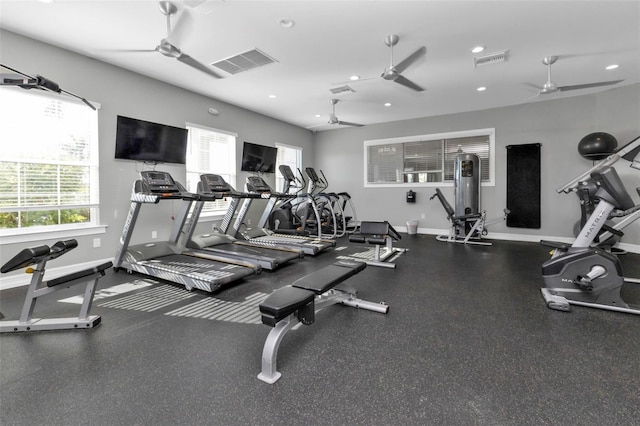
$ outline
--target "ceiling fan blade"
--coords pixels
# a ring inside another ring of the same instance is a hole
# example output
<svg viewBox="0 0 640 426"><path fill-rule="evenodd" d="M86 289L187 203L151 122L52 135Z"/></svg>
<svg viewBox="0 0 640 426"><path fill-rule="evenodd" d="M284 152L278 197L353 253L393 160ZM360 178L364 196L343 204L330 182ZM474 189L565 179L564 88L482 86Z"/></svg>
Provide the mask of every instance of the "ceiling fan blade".
<svg viewBox="0 0 640 426"><path fill-rule="evenodd" d="M133 53L144 53L157 52L157 49L101 49L97 52L102 52Z"/></svg>
<svg viewBox="0 0 640 426"><path fill-rule="evenodd" d="M523 84L529 87L538 91L540 91L544 88L543 87L538 85L526 82Z"/></svg>
<svg viewBox="0 0 640 426"><path fill-rule="evenodd" d="M336 124L348 126L357 127L362 127L365 125L356 123L341 121L337 121L337 123Z"/></svg>
<svg viewBox="0 0 640 426"><path fill-rule="evenodd" d="M625 80L615 80L613 81L608 81L592 83L583 84L579 85L563 86L558 87L559 90L562 91L576 90L592 88L618 84Z"/></svg>
<svg viewBox="0 0 640 426"><path fill-rule="evenodd" d="M411 89L415 91L424 91L425 89L419 86L401 75L398 75L393 81Z"/></svg>
<svg viewBox="0 0 640 426"><path fill-rule="evenodd" d="M182 54L176 58L179 61L194 68L199 70L212 76L216 78L223 78L223 77L205 65L199 62L188 55Z"/></svg>
<svg viewBox="0 0 640 426"><path fill-rule="evenodd" d="M426 51L426 47L423 46L418 49L417 50L395 66L396 71L400 73L407 69L411 65L421 57L425 55Z"/></svg>

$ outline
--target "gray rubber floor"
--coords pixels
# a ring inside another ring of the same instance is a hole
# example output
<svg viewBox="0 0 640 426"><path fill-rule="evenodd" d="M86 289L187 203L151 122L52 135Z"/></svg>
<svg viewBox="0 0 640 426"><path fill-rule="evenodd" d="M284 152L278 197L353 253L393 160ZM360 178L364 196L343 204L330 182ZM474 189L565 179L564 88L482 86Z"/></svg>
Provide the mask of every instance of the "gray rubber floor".
<svg viewBox="0 0 640 426"><path fill-rule="evenodd" d="M283 377L272 386L259 380L262 347L270 328L260 323L256 305L271 292L342 257L354 257L367 247L341 240L336 248L315 257L308 256L276 271L250 277L213 295L111 270L101 281L92 312L102 316L102 323L94 329L0 335L0 424L5 425L385 425L640 425L640 316L579 307L568 313L548 310L541 296L540 266L548 257L547 249L537 244L497 241L490 247L456 245L436 241L432 235L404 236L397 246L411 249L396 260L397 270L369 267L348 281L363 299L390 304L388 315L336 305L317 313L315 324L289 331L279 349L278 368ZM80 307L61 299L81 295L77 286L38 302L35 317L73 316ZM7 319L17 319L26 288L0 291L0 310ZM640 255L621 255L626 275L640 278ZM628 285L622 292L626 301L640 306L640 286Z"/></svg>

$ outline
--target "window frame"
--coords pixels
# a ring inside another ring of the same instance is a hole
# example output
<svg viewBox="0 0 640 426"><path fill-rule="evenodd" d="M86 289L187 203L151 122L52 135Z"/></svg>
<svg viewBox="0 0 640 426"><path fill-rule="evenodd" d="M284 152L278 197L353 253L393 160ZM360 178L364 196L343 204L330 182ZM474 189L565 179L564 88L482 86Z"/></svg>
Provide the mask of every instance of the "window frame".
<svg viewBox="0 0 640 426"><path fill-rule="evenodd" d="M228 153L229 174L230 178L226 181L233 187L236 188L237 172L237 148L238 134L234 132L202 125L195 123L188 122L184 124L187 129L194 128L205 131L229 136L234 138ZM230 199L212 202L206 204L215 204L212 206L205 205L200 215L200 220L207 221L207 219L214 220L224 216L228 209L230 203ZM188 187L188 181L187 177L189 173L203 173L207 172L219 174L226 174L216 170L194 171L189 169L188 164L189 151L191 150L191 133L189 133L189 140L187 148L187 160L185 163L185 185L188 191L193 190Z"/></svg>
<svg viewBox="0 0 640 426"><path fill-rule="evenodd" d="M37 241L44 239L65 238L87 235L101 234L106 232L106 225L100 225L100 169L99 146L99 112L101 105L94 101L90 101L92 105L96 107L95 115L91 117L89 125L90 129L89 134L91 138L90 146L92 157L88 165L94 170L89 173L93 177L91 183L95 188L88 204L73 205L37 206L27 206L23 208L18 207L17 211L49 209L54 210L66 208L88 207L91 211L90 221L86 222L31 226L15 228L0 228L1 245ZM44 91L26 91L20 88L7 87L1 90L6 91L12 91L21 96L33 96L64 103L77 105L89 109L84 103L76 99ZM10 162L14 161L26 164L31 162L55 164L60 166L71 165L70 161L51 161L39 159L31 160L27 158L23 160L18 158L5 160ZM2 210L11 209L7 207Z"/></svg>
<svg viewBox="0 0 640 426"><path fill-rule="evenodd" d="M291 149L296 151L296 169L298 168L302 169L303 160L303 147L296 146L275 142L274 145L279 151L281 147L282 148L287 149ZM276 160L275 183L275 191L281 191L283 187L284 179L279 170L280 162L278 155ZM294 174L298 175L297 174L297 170L292 170Z"/></svg>
<svg viewBox="0 0 640 426"><path fill-rule="evenodd" d="M365 140L363 143L363 180L365 188L426 187L454 187L454 182L444 180L444 160L445 154L443 153L443 172L442 180L437 182L368 182L368 157L369 147L375 146L399 144L409 144L420 142L471 137L488 136L489 140L489 179L481 182L481 186L495 186L495 128L485 128L483 129L478 129L408 136L371 140Z"/></svg>

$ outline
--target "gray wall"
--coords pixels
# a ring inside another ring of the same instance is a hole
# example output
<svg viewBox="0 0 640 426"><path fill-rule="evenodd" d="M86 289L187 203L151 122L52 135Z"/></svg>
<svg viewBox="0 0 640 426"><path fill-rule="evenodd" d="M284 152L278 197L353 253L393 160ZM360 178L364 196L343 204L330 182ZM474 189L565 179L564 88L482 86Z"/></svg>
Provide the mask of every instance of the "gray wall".
<svg viewBox="0 0 640 426"><path fill-rule="evenodd" d="M577 153L578 142L587 134L598 131L610 133L616 137L620 147L640 134L640 85L630 85L595 94L564 99L550 100L510 107L378 124L357 128L347 128L318 133L314 139L315 166L326 173L333 191L348 191L352 196L360 220L389 220L394 226L405 227L408 219L417 219L422 232L429 233L448 228L448 222L440 202L428 199L436 190L432 187L411 187L417 194L416 204L405 203L405 193L411 188L404 186L393 188L364 188L363 141L396 137L486 128L496 128L496 157L495 186L483 186L481 190L482 207L490 218L499 216L506 205L506 145L541 143L542 190L541 199L542 220L541 229L508 228L504 222L490 227L490 233L505 238L536 241L543 237L573 237L573 224L581 217L577 196L556 193L555 189L589 169L592 164ZM640 173L628 167L629 163L621 159L617 167L628 189L640 186ZM635 244L640 251L640 220L626 229L624 243ZM442 186L444 195L453 203L453 188ZM631 195L636 203L640 203L635 189Z"/></svg>
<svg viewBox="0 0 640 426"><path fill-rule="evenodd" d="M100 222L108 227L105 234L78 237L79 248L51 263L51 267L89 262L114 256L128 210L131 187L142 167L140 163L114 159L115 146L116 116L123 115L182 127L189 122L238 133L237 166L239 171L243 140L271 146L276 142L302 147L304 166L313 165L312 133L307 130L172 86L71 52L5 31L0 31L0 50L2 63L29 74L41 74L59 83L63 89L82 96L101 105L99 113L100 167ZM172 201L142 209L133 243L149 241L152 230L158 230L158 240L169 235L172 221L171 216L179 210L178 202ZM26 247L52 243L58 239L44 239L34 243L4 244L0 247L0 265L16 253ZM184 184L185 167L176 165L159 165L158 169L167 171ZM237 186L242 187L248 174L239 172ZM207 113L211 106L221 112L217 118ZM93 248L93 240L97 237L101 238L101 248ZM274 185L275 175L264 175L269 184ZM2 277L19 274L23 272L16 272Z"/></svg>
<svg viewBox="0 0 640 426"><path fill-rule="evenodd" d="M579 156L576 149L578 141L589 132L602 131L612 133L622 144L640 134L640 86L627 86L598 94L497 109L320 132L314 135L307 130L236 107L61 49L0 30L1 62L25 72L44 75L59 83L64 89L101 104L99 115L100 161L100 222L107 227L105 234L76 237L81 247L52 263L51 267L81 264L113 257L129 207L130 186L138 176L140 164L113 159L116 115L124 115L179 126L189 122L239 133L238 142L247 141L268 145L278 142L303 147L303 166L313 166L324 171L331 182L331 189L348 191L353 197L360 219L369 220L387 219L394 225L403 227L408 219L419 219L423 231L446 229L448 225L441 206L435 201L427 201L435 190L425 187L415 189L418 194L416 205L405 204L404 195L409 188L363 188L363 140L496 127L496 186L482 188L483 206L491 217L498 215L505 205L505 171L506 145L538 142L542 144L542 228L538 230L509 228L502 223L489 229L495 234L535 240L541 236L571 237L573 225L580 213L575 196L555 194L554 189L590 167L590 163ZM159 239L168 236L172 221L170 217L178 211L177 202L171 202L142 210L133 243L147 241L153 230L157 230ZM37 243L0 244L0 263L4 263L18 251L39 243L49 244L58 239L44 239ZM627 229L626 242L640 246L640 222ZM184 166L160 166L179 180L184 180ZM640 184L637 172L631 172L625 164L624 180L635 187ZM214 117L207 113L210 106L219 109L220 117ZM449 199L453 199L453 189L448 187L443 190ZM101 238L101 248L93 248L94 237ZM246 174L238 173L238 187L245 180ZM2 277L11 279L22 273L16 272ZM237 153L239 166L241 147L239 143Z"/></svg>

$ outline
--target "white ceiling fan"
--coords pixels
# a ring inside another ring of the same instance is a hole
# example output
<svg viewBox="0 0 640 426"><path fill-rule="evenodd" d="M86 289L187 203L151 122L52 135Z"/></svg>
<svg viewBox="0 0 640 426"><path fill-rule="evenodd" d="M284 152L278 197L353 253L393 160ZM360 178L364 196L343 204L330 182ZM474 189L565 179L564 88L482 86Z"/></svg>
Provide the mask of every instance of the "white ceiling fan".
<svg viewBox="0 0 640 426"><path fill-rule="evenodd" d="M548 77L547 82L540 86L527 83L527 85L535 88L539 92L533 97L559 92L592 88L618 84L624 80L617 80L596 82L583 84L562 86L558 86L551 78L551 65L557 62L559 56L549 56L542 59L542 63L547 66L547 73Z"/></svg>
<svg viewBox="0 0 640 426"><path fill-rule="evenodd" d="M327 124L332 125L339 125L355 127L362 127L365 125L357 123L349 122L339 120L335 113L335 107L339 100L337 99L330 99L330 103L332 106L332 112L329 117ZM320 125L316 125L307 128L312 129L316 127L324 126L324 124Z"/></svg>
<svg viewBox="0 0 640 426"><path fill-rule="evenodd" d="M426 47L423 46L419 48L403 60L397 64L394 64L393 51L393 47L398 44L400 38L398 35L392 34L385 38L384 42L390 49L390 63L380 76L385 80L392 81L418 92L424 91L425 89L402 75L405 70L426 54ZM369 78L360 79L356 81L372 80L380 77L371 77ZM352 83L355 81L351 81L348 83Z"/></svg>
<svg viewBox="0 0 640 426"><path fill-rule="evenodd" d="M170 40L176 38L178 24L186 25L185 18L186 11L183 11L172 32L171 23L171 17L177 14L178 8L175 4L169 1L159 1L160 12L166 16L167 30L167 34L166 38L161 39L158 45L155 49L137 49L125 50L129 52L158 52L167 57L174 58L183 63L191 67L199 70L215 78L222 78L224 77L214 71L206 65L196 60L182 51L174 44Z"/></svg>

